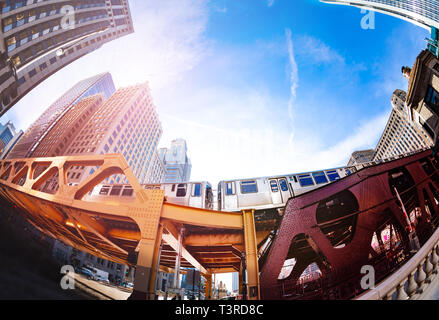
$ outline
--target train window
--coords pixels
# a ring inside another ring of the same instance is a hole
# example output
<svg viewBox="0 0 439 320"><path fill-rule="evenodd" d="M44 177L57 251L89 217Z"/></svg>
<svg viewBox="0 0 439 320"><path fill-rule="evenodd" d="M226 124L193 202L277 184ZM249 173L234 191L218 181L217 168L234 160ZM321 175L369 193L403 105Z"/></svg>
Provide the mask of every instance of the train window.
<svg viewBox="0 0 439 320"><path fill-rule="evenodd" d="M174 192L175 190L176 185L174 184L173 183L171 191Z"/></svg>
<svg viewBox="0 0 439 320"><path fill-rule="evenodd" d="M226 189L226 195L234 195L235 193L234 186L234 182L227 182L225 183Z"/></svg>
<svg viewBox="0 0 439 320"><path fill-rule="evenodd" d="M287 183L285 179L280 179L279 182L280 186L282 191L288 191L288 187Z"/></svg>
<svg viewBox="0 0 439 320"><path fill-rule="evenodd" d="M279 190L277 182L274 180L270 180L270 184L272 192L278 192Z"/></svg>
<svg viewBox="0 0 439 320"><path fill-rule="evenodd" d="M133 189L130 187L126 187L122 192L122 196L132 196L133 194Z"/></svg>
<svg viewBox="0 0 439 320"><path fill-rule="evenodd" d="M121 192L122 188L122 186L113 186L113 187L110 193L111 196L119 196Z"/></svg>
<svg viewBox="0 0 439 320"><path fill-rule="evenodd" d="M243 194L252 193L256 193L258 192L256 180L250 180L248 181L242 181L241 184L241 193Z"/></svg>
<svg viewBox="0 0 439 320"><path fill-rule="evenodd" d="M300 185L303 187L309 186L313 186L314 184L314 182L309 174L305 175L300 175L298 176Z"/></svg>
<svg viewBox="0 0 439 320"><path fill-rule="evenodd" d="M330 181L334 181L340 179L340 177L336 170L330 170L332 171L327 171L327 175Z"/></svg>
<svg viewBox="0 0 439 320"><path fill-rule="evenodd" d="M99 194L102 195L108 195L108 194L110 190L110 186L103 186L100 190Z"/></svg>
<svg viewBox="0 0 439 320"><path fill-rule="evenodd" d="M186 184L178 184L177 189L177 191L176 196L179 197L185 197L186 195Z"/></svg>
<svg viewBox="0 0 439 320"><path fill-rule="evenodd" d="M324 172L317 172L312 174L317 185L318 184L327 183L328 181L326 177Z"/></svg>
<svg viewBox="0 0 439 320"><path fill-rule="evenodd" d="M201 195L201 184L199 183L195 183L197 184L193 184L192 191L192 196L195 197L200 197Z"/></svg>

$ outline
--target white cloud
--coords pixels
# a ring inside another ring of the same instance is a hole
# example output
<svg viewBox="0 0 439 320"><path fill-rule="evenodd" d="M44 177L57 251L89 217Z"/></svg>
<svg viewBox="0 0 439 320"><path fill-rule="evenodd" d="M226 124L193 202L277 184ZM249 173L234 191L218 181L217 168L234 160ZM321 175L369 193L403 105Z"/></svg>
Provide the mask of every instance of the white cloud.
<svg viewBox="0 0 439 320"><path fill-rule="evenodd" d="M216 12L223 13L227 13L227 7L221 7L215 6L213 7Z"/></svg>
<svg viewBox="0 0 439 320"><path fill-rule="evenodd" d="M267 6L270 7L274 5L275 0L267 0Z"/></svg>
<svg viewBox="0 0 439 320"><path fill-rule="evenodd" d="M184 138L188 141L189 155L193 163L192 178L196 180L208 180L215 184L218 180L289 173L319 169L342 164L355 149L371 146L379 135L385 123L382 118L375 118L352 132L349 137L331 146L324 146L318 131L298 141L292 139L292 131L300 120L295 112L303 107L296 104L299 93L299 67L295 54L306 49L310 54L320 52L319 61L344 61L341 56L317 39L305 38L307 46L301 47L301 43L294 43L291 29L286 29L280 40L269 43L258 41L248 46L223 47L204 38L209 15L205 0L168 0L164 1L136 1L131 3L135 25L135 34L120 38L71 64L47 80L22 100L11 112L18 121L17 127L25 128L60 95L77 82L88 76L110 70L118 87L150 80L153 96L164 130L161 145L168 146L171 140L178 137ZM284 95L272 92L268 83L256 85L248 83L248 70L260 69L263 62L278 58L285 59L288 70L288 86Z"/></svg>
<svg viewBox="0 0 439 320"><path fill-rule="evenodd" d="M322 146L313 144L306 140L299 141L295 143L295 148L302 150L301 154L295 157L294 163L297 163L297 168L304 171L321 169L338 166L346 164L352 152L364 149L375 148L378 140L381 135L389 117L391 109L363 122L358 128L352 128L345 138L333 145L327 146Z"/></svg>
<svg viewBox="0 0 439 320"><path fill-rule="evenodd" d="M179 81L199 63L208 47L204 34L208 18L207 0L168 0L164 1L130 1L130 5L134 24L134 33L105 44L100 48L72 63L50 77L27 95L12 108L4 118L10 119L15 123L17 128L26 129L53 102L76 83L84 79L106 71L110 71L117 87L132 85L136 83L142 83L148 80L153 91L172 84Z"/></svg>
<svg viewBox="0 0 439 320"><path fill-rule="evenodd" d="M298 69L294 54L294 48L292 38L292 34L290 29L286 29L286 33L288 53L290 72L290 99L288 103L288 111L291 122L294 123L295 119L294 118L294 102L296 98L296 93L298 85L299 80L298 73ZM294 131L292 131L290 135L289 143L292 144L294 137Z"/></svg>
<svg viewBox="0 0 439 320"><path fill-rule="evenodd" d="M300 43L299 48L299 53L303 54L310 58L315 64L322 63L336 63L340 65L344 65L346 63L344 58L337 52L331 48L319 39L311 36L306 35L306 36L299 37L297 41Z"/></svg>

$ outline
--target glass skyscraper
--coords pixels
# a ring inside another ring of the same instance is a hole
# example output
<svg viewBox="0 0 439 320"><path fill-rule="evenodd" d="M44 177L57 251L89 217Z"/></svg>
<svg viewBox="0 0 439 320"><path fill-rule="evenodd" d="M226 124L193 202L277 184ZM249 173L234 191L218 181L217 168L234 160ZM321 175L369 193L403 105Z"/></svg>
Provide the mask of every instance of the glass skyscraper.
<svg viewBox="0 0 439 320"><path fill-rule="evenodd" d="M41 142L52 129L64 116L70 109L82 99L100 93L107 99L115 92L115 87L110 73L105 73L87 79L80 82L68 91L52 104L26 131L15 147L12 149L7 158L12 159L31 157Z"/></svg>
<svg viewBox="0 0 439 320"><path fill-rule="evenodd" d="M4 125L0 123L0 159L4 159L16 143L23 133L23 131L16 132L16 130L13 124L10 121Z"/></svg>
<svg viewBox="0 0 439 320"><path fill-rule="evenodd" d="M163 162L165 166L166 170L164 181L166 183L171 183L186 182L190 180L191 171L192 165L190 160L187 155L187 145L185 139L177 139L172 141L170 149L165 148L161 148L157 151L160 158Z"/></svg>
<svg viewBox="0 0 439 320"><path fill-rule="evenodd" d="M439 1L435 0L319 0L322 2L336 4L341 4L354 6L387 14L403 19L422 27L430 31L432 27L439 29Z"/></svg>

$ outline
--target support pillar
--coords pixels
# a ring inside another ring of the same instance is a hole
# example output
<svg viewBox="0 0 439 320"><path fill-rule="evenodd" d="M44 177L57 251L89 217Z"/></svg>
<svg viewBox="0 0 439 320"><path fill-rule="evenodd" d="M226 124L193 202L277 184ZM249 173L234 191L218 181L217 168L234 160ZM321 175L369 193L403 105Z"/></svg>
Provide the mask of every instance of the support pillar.
<svg viewBox="0 0 439 320"><path fill-rule="evenodd" d="M154 290L157 271L156 267L158 264L160 249L160 245L162 240L163 226L159 225L155 239L150 239L142 238L140 241L138 246L139 250L136 267L136 270L134 278L134 287L133 292L129 298L131 300L154 300L155 293Z"/></svg>
<svg viewBox="0 0 439 320"><path fill-rule="evenodd" d="M183 240L184 234L184 229L183 226L180 230L178 238L178 249L176 258L174 280L173 284L173 288L176 289L180 289L180 270L182 255ZM183 297L179 297L180 299Z"/></svg>
<svg viewBox="0 0 439 320"><path fill-rule="evenodd" d="M259 300L260 298L259 266L258 262L256 233L254 217L254 210L242 210L244 230L245 248L245 256L247 276L247 294L248 300Z"/></svg>
<svg viewBox="0 0 439 320"><path fill-rule="evenodd" d="M204 276L206 280L205 287L205 296L206 300L211 300L212 298L212 274L206 274L202 276Z"/></svg>
<svg viewBox="0 0 439 320"><path fill-rule="evenodd" d="M244 273L243 272L243 267L242 264L239 272L239 287L238 294L243 295L245 290L242 289L244 289L243 286L244 281L243 280Z"/></svg>

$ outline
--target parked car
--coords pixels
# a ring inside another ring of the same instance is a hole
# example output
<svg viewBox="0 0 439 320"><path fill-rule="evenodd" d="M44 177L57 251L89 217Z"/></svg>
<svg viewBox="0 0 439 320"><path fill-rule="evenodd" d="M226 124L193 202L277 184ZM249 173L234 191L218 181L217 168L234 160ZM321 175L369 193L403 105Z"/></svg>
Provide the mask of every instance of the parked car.
<svg viewBox="0 0 439 320"><path fill-rule="evenodd" d="M92 271L84 267L78 269L78 273L81 274L85 275L88 279L94 279L94 277Z"/></svg>

